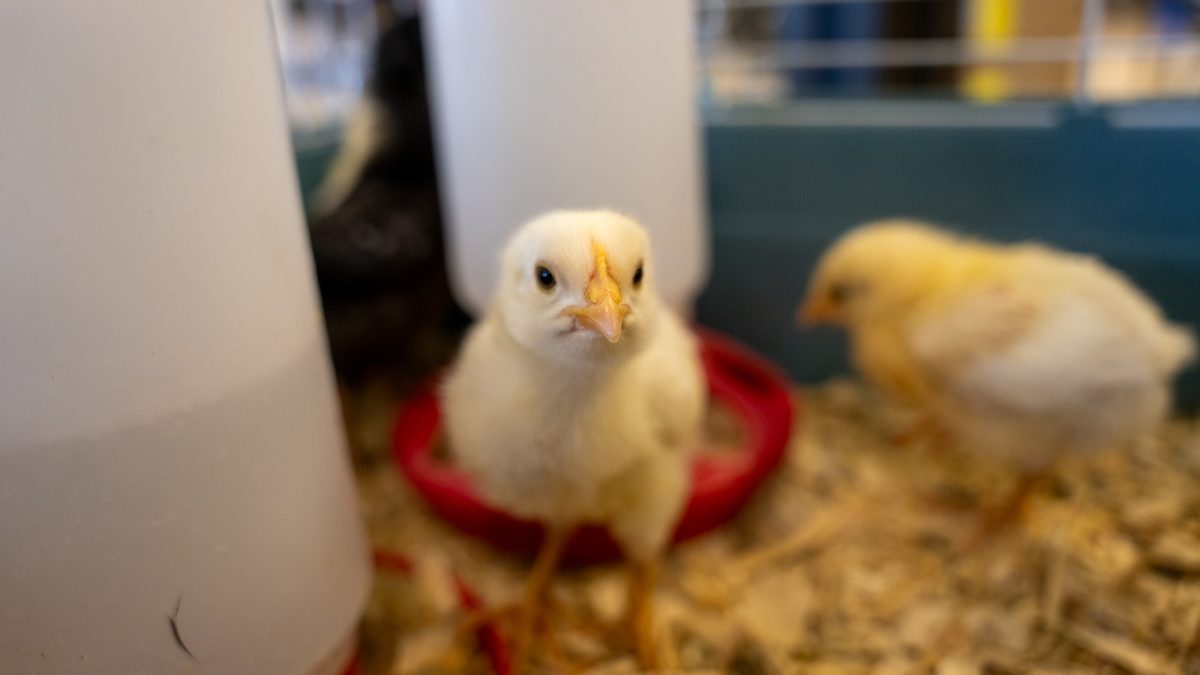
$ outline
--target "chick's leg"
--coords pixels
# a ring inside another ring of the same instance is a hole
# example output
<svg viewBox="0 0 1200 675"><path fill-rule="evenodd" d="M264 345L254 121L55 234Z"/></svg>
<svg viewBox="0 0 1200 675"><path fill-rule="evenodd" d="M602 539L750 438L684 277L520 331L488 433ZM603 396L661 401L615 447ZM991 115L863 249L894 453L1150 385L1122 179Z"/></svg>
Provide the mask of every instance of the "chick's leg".
<svg viewBox="0 0 1200 675"><path fill-rule="evenodd" d="M535 634L543 616L543 606L549 586L563 554L570 532L569 528L547 526L545 535L533 567L526 581L516 634L513 640L515 660L519 667L526 659Z"/></svg>
<svg viewBox="0 0 1200 675"><path fill-rule="evenodd" d="M661 561L672 533L682 511L688 488L688 467L685 454L677 453L662 455L641 463L622 480L620 489L621 509L615 516L610 529L632 563L625 625L643 670L652 670L661 666L655 631L653 602Z"/></svg>
<svg viewBox="0 0 1200 675"><path fill-rule="evenodd" d="M652 560L634 563L630 578L627 611L627 623L632 629L636 654L642 669L652 670L658 667L658 656L655 639L653 601L655 589L660 571L660 561L656 558Z"/></svg>
<svg viewBox="0 0 1200 675"><path fill-rule="evenodd" d="M1047 475L1045 471L1031 471L1020 474L1016 486L1000 505L985 511L967 545L969 549L976 548L1020 521L1024 516L1030 498Z"/></svg>

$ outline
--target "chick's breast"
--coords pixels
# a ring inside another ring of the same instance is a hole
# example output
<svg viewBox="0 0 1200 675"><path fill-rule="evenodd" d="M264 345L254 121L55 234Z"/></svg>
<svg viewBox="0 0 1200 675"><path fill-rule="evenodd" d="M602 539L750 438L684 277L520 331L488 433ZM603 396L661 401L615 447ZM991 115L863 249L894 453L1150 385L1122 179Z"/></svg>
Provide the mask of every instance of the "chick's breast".
<svg viewBox="0 0 1200 675"><path fill-rule="evenodd" d="M572 375L546 368L506 338L494 321L484 321L471 332L458 362L443 391L446 430L453 454L489 501L515 515L552 523L613 522L616 511L629 510L638 491L621 485L646 482L632 479L640 469L682 474L687 471L682 446L692 442L703 404L698 363L690 336L675 321L658 333L642 353L604 373ZM682 503L683 491L669 490L680 494L663 498Z"/></svg>
<svg viewBox="0 0 1200 675"><path fill-rule="evenodd" d="M677 523L686 501L689 486L690 450L697 445L706 402L706 384L695 338L675 316L667 315L654 341L630 366L631 381L624 388L636 403L628 414L638 416L643 433L642 453L621 472L604 481L601 488L607 525L624 550L633 560L648 560L662 549Z"/></svg>

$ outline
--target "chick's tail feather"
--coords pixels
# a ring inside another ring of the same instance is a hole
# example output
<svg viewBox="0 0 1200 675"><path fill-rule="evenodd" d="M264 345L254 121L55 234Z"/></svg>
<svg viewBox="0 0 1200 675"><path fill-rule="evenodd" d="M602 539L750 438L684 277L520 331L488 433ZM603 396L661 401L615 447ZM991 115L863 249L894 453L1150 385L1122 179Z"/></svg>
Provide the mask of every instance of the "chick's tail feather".
<svg viewBox="0 0 1200 675"><path fill-rule="evenodd" d="M1161 368L1165 376L1172 376L1192 363L1196 356L1196 341L1193 332L1186 328L1175 326L1167 327L1163 337L1161 353L1163 357L1161 361Z"/></svg>

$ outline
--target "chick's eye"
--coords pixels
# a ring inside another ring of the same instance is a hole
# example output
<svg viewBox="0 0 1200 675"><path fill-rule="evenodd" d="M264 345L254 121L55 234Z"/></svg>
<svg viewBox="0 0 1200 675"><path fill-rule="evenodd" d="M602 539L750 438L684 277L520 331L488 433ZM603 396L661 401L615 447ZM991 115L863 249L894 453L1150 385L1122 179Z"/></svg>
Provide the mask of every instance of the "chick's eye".
<svg viewBox="0 0 1200 675"><path fill-rule="evenodd" d="M538 266L535 271L535 275L538 285L544 290L552 289L556 284L556 279L549 269L544 266Z"/></svg>
<svg viewBox="0 0 1200 675"><path fill-rule="evenodd" d="M844 304L861 290L860 286L856 284L848 282L841 282L830 285L829 292L829 298L832 303L836 305Z"/></svg>
<svg viewBox="0 0 1200 675"><path fill-rule="evenodd" d="M632 282L635 287L639 287L642 283L644 272L642 264L639 264L636 269L632 278Z"/></svg>

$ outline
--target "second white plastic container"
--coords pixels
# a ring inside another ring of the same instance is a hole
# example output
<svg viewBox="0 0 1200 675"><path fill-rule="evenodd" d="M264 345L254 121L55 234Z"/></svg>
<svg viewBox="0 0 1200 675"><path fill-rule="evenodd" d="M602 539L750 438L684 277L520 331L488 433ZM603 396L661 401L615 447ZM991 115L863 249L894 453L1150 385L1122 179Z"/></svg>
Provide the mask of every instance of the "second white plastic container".
<svg viewBox="0 0 1200 675"><path fill-rule="evenodd" d="M647 225L656 246L657 282L668 301L682 309L688 307L707 275L708 247L701 198L699 135L695 97L694 3L689 0L614 0L478 2L474 0L439 0L424 4L426 41L430 58L439 167L449 234L449 260L454 292L468 308L478 313L491 297L496 280L497 252L510 233L524 221L548 209L609 207L628 213Z"/></svg>

